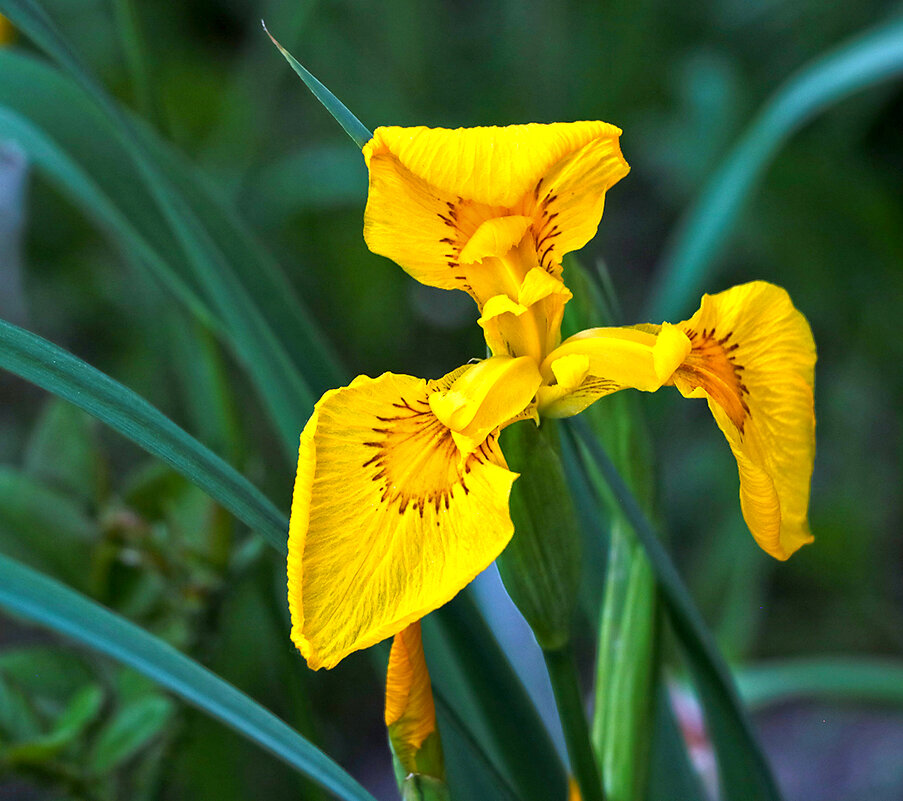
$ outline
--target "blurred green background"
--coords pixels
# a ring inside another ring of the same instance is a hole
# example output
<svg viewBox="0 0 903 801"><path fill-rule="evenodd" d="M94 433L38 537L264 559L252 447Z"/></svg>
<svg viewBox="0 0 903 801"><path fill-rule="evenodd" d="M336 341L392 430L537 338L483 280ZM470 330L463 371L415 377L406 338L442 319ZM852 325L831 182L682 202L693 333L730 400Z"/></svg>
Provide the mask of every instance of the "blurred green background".
<svg viewBox="0 0 903 801"><path fill-rule="evenodd" d="M44 0L45 7L105 86L181 151L274 255L352 374L391 371L433 377L483 352L471 300L418 286L395 265L366 251L361 232L367 176L358 152L290 70L260 28L260 20L370 128L383 124L456 126L600 118L618 125L632 173L611 191L600 233L578 256L591 272L604 265L620 297L625 323L644 321L669 235L768 97L797 69L855 34L901 13L901 4L713 0L704 3L397 0L330 2L135 2L150 65L146 85L133 79L117 0ZM783 285L812 324L819 351L816 396L818 447L810 513L816 543L781 565L758 551L741 522L733 458L702 404L683 402L674 391L642 399L652 424L672 552L729 658L740 666L774 658L850 655L903 656L902 339L897 333L903 289L903 88L889 81L842 101L797 132L781 150L747 205L703 291L761 278ZM300 729L381 797L394 797L382 719L382 677L364 653L327 675L309 672L288 641L282 565L199 490L119 437L22 380L0 374L0 549L76 587L197 657ZM282 508L288 508L294 472L234 356L51 180L6 140L0 143L0 315L61 345L138 392L252 479ZM172 701L142 678L27 625L0 615L0 799L318 799L324 796L239 737ZM903 715L899 707L793 702L757 718L789 799L896 799L903 794ZM20 36L4 48L17 58L44 61ZM23 751L15 742L44 743Z"/></svg>

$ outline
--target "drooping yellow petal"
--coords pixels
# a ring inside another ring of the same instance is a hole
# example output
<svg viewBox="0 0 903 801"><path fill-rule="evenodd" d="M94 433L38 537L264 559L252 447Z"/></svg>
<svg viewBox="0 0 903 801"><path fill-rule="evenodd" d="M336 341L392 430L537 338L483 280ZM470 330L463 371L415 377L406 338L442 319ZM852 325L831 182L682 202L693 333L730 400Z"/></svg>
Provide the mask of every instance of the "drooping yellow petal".
<svg viewBox="0 0 903 801"><path fill-rule="evenodd" d="M492 357L473 366L458 377L448 389L434 392L429 396L429 406L440 422L452 431L454 441L464 456L479 447L490 433L516 417L531 403L542 380L536 362L528 357Z"/></svg>
<svg viewBox="0 0 903 801"><path fill-rule="evenodd" d="M812 541L807 520L808 501L815 446L814 387L815 346L807 320L793 305L785 290L765 282L752 282L703 298L700 310L681 326L692 342L692 351L674 375L674 384L686 397L705 397L738 462L742 513L755 539L766 552L779 559L786 559L801 546Z"/></svg>
<svg viewBox="0 0 903 801"><path fill-rule="evenodd" d="M378 128L363 152L371 176L363 235L370 249L397 262L414 278L433 287L468 290L480 306L496 294L508 294L514 301L517 288L529 269L537 267L558 276L562 254L583 245L597 229L606 190L629 170L618 148L619 129L602 122L464 129ZM562 224L573 228L564 232Z"/></svg>
<svg viewBox="0 0 903 801"><path fill-rule="evenodd" d="M429 737L438 737L434 703L430 679L423 651L420 622L416 621L395 635L390 653L386 682L385 721L394 753L407 773L425 773L442 778L441 748L437 744L419 759L420 753Z"/></svg>
<svg viewBox="0 0 903 801"><path fill-rule="evenodd" d="M541 368L546 383L539 392L539 408L542 415L554 417L566 417L580 412L600 397L627 387L654 392L670 380L672 375L690 351L692 343L678 327L664 325L657 334L641 328L600 328L590 329L571 337L548 355ZM575 385L578 372L582 373L582 381Z"/></svg>
<svg viewBox="0 0 903 801"><path fill-rule="evenodd" d="M444 390L465 371L458 370L441 383L388 373L376 379L358 377L350 386L325 393L302 433L289 534L288 581L293 640L311 668L332 667L351 652L380 642L449 600L497 557L512 535L507 499L516 474L508 470L493 433L474 451L463 458L449 429L432 414L428 398L434 392Z"/></svg>

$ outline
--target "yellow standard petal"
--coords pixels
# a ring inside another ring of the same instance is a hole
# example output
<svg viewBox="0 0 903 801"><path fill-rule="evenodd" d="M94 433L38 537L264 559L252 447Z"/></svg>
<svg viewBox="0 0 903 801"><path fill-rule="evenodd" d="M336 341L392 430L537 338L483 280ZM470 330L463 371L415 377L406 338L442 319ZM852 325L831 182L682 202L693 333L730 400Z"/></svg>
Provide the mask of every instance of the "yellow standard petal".
<svg viewBox="0 0 903 801"><path fill-rule="evenodd" d="M437 383L388 373L376 379L358 377L350 386L325 393L302 433L289 534L288 581L293 640L311 668L332 667L351 652L384 640L446 602L492 562L510 540L513 529L508 510L509 491L517 474L509 471L492 433L472 452L463 457L450 430L437 419L430 408L429 395L445 390L469 368L462 368Z"/></svg>
<svg viewBox="0 0 903 801"><path fill-rule="evenodd" d="M397 262L416 279L431 286L468 291L481 305L501 292L516 300L517 286L534 266L559 276L562 255L583 245L595 232L602 213L605 191L629 171L618 144L620 130L601 121L463 129L378 128L363 152L371 176L363 232L370 249Z"/></svg>
<svg viewBox="0 0 903 801"><path fill-rule="evenodd" d="M815 448L814 383L815 347L810 327L804 316L796 310L785 290L765 282L752 282L703 298L700 310L681 326L692 343L692 351L674 375L674 384L686 397L705 397L736 458L740 479L740 498L744 518L758 544L775 558L786 559L801 546L813 540L806 518Z"/></svg>
<svg viewBox="0 0 903 801"><path fill-rule="evenodd" d="M388 664L386 684L385 721L394 753L404 769L409 773L425 773L441 779L443 773L431 684L422 646L420 622L417 621L396 634L393 641Z"/></svg>

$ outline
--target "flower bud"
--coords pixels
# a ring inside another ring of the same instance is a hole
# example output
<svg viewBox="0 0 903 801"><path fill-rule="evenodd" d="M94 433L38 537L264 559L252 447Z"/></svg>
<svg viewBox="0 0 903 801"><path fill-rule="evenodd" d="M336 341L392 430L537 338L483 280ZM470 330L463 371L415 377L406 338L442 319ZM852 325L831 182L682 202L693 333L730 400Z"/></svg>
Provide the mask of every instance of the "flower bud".
<svg viewBox="0 0 903 801"><path fill-rule="evenodd" d="M541 647L547 650L561 648L569 641L580 576L581 541L577 519L561 459L556 421L547 420L538 428L530 420L509 426L502 434L502 446L510 468L520 474L511 491L510 510L515 529L512 540L497 561L503 582L510 596L531 627Z"/></svg>

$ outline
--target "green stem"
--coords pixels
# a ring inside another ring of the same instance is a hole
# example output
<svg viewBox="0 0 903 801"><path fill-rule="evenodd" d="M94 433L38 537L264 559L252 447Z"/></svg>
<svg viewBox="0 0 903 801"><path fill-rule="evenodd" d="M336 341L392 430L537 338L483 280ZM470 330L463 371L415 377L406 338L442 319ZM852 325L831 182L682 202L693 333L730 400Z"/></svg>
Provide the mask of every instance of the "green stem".
<svg viewBox="0 0 903 801"><path fill-rule="evenodd" d="M604 801L601 781L592 749L572 646L568 644L559 649L543 651L559 714L571 763L571 768L580 790L582 801Z"/></svg>

